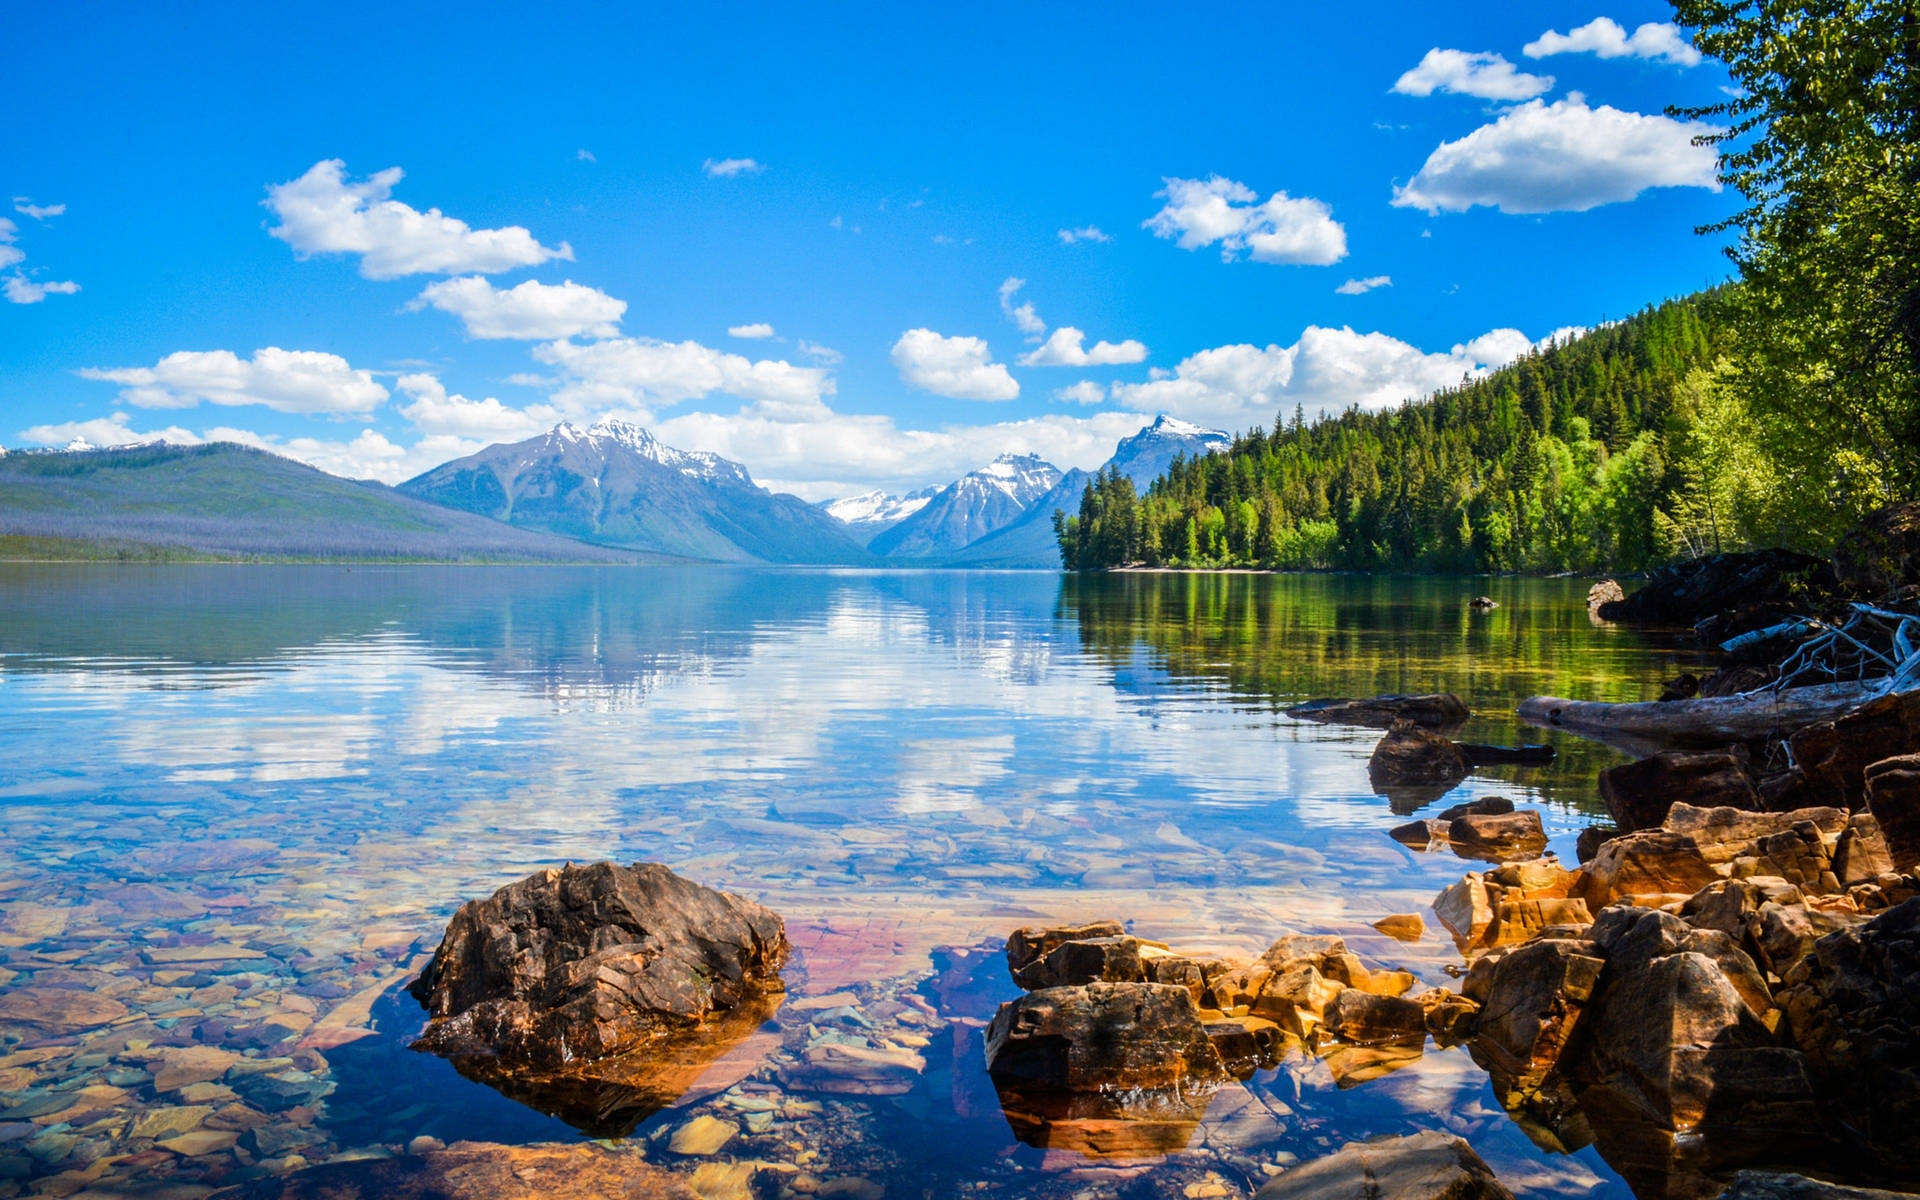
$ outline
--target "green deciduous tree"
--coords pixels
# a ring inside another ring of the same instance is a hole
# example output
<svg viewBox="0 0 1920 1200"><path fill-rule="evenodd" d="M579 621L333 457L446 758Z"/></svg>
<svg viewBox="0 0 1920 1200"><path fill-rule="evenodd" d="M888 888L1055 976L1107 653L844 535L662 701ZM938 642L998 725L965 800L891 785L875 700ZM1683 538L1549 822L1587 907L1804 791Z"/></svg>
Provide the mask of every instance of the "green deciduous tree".
<svg viewBox="0 0 1920 1200"><path fill-rule="evenodd" d="M1875 504L1920 492L1920 0L1674 0L1677 17L1701 50L1725 63L1740 91L1722 104L1680 111L1686 116L1722 122L1718 136L1722 179L1742 192L1747 207L1714 228L1740 231L1732 253L1743 281L1729 296L1736 344L1724 380L1743 397L1768 452L1810 521L1826 508L1832 526Z"/></svg>

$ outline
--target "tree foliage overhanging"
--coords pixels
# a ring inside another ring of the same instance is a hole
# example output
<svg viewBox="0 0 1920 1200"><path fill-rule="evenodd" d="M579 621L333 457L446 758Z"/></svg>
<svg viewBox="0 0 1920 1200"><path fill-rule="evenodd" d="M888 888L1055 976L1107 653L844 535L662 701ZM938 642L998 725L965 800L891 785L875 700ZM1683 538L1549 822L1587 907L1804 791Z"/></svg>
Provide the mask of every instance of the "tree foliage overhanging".
<svg viewBox="0 0 1920 1200"><path fill-rule="evenodd" d="M1747 207L1708 233L1733 228L1740 282L1701 296L1668 302L1415 405L1254 429L1210 459L1179 461L1141 497L1127 479L1106 473L1086 489L1078 513L1054 518L1067 569L1141 565L1478 571L1638 570L1684 555L1769 543L1822 551L1863 511L1920 493L1920 0L1675 0L1676 17L1702 51L1724 62L1738 88L1728 102L1679 114L1716 123L1721 178L1744 196Z"/></svg>

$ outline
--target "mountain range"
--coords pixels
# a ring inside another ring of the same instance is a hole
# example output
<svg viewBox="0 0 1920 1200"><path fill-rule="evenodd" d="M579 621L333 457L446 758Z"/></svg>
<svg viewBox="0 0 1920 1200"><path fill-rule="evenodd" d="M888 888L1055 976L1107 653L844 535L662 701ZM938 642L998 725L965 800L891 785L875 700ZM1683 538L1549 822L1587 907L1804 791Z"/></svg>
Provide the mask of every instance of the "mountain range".
<svg viewBox="0 0 1920 1200"><path fill-rule="evenodd" d="M818 506L845 525L862 545L911 516L942 489L936 485L895 496L878 489L848 497L818 502Z"/></svg>
<svg viewBox="0 0 1920 1200"><path fill-rule="evenodd" d="M430 470L394 488L336 477L270 453L230 444L172 445L0 454L0 555L60 557L232 557L581 562L697 560L737 563L864 565L891 563L1057 567L1051 517L1055 508L1076 512L1088 472L1065 472L1033 454L1007 454L947 485L894 496L877 491L814 505L757 485L743 465L713 454L674 449L635 424L605 419L582 431L568 422L524 441L495 445ZM1207 453L1227 443L1225 435L1163 417L1119 444L1108 465L1145 486L1177 456Z"/></svg>
<svg viewBox="0 0 1920 1200"><path fill-rule="evenodd" d="M341 479L287 458L230 443L174 447L163 443L114 449L43 453L10 453L0 457L0 552L12 557L136 559L182 558L636 563L656 558L511 526L408 496L378 483Z"/></svg>
<svg viewBox="0 0 1920 1200"><path fill-rule="evenodd" d="M405 494L514 525L626 549L728 562L858 564L871 558L843 524L816 506L757 486L742 465L709 453L687 452L665 446L643 428L617 420L602 420L583 432L567 423L522 442L496 445L439 466L398 486Z"/></svg>
<svg viewBox="0 0 1920 1200"><path fill-rule="evenodd" d="M1019 518L1033 502L1045 495L1063 476L1058 468L1036 456L1006 454L940 490L913 513L876 537L867 546L872 553L895 559L937 559L952 554Z"/></svg>
<svg viewBox="0 0 1920 1200"><path fill-rule="evenodd" d="M1058 567L1061 560L1051 520L1054 510L1077 514L1083 491L1096 474L1077 469L1063 474L1050 490L1027 506L1017 518L948 556L952 565L1007 568ZM1130 479L1141 492L1178 457L1195 457L1226 449L1232 442L1228 435L1163 415L1134 435L1121 441L1102 470L1115 469Z"/></svg>

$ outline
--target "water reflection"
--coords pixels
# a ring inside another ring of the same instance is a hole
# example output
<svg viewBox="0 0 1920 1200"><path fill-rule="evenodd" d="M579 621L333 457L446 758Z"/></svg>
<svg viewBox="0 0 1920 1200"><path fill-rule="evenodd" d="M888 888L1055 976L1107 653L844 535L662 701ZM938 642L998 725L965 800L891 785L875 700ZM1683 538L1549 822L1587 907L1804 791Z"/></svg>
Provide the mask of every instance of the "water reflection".
<svg viewBox="0 0 1920 1200"><path fill-rule="evenodd" d="M966 986L911 1019L941 948L1003 938L1014 925L1125 916L1194 947L1253 953L1284 931L1337 932L1436 983L1454 954L1442 941L1390 946L1367 923L1418 908L1459 874L1458 859L1408 854L1384 835L1399 820L1365 780L1373 733L1291 721L1280 710L1311 696L1454 688L1482 713L1463 736L1512 742L1511 703L1534 690L1630 699L1671 673L1667 651L1587 623L1574 582L1480 583L1504 608L1469 615L1459 585L1351 578L1153 577L1062 581L1057 575L506 568L0 567L0 991L58 1000L84 994L115 1006L39 1005L65 1023L0 1017L0 1165L8 1177L152 1188L451 1135L510 1141L567 1137L566 1126L405 1050L419 1014L392 1005L459 902L566 859L652 859L783 911L798 952L797 999L834 995L871 1024L775 1018L786 1074L727 1054L686 1097L640 1122L639 1137L711 1100L715 1070L748 1075L730 1113L746 1143L832 1119L834 1153L877 1170L942 1172L953 1186L1062 1170L1055 1150L1020 1148L968 1042ZM1382 1063L1301 1063L1229 1088L1170 1163L1269 1162L1361 1135L1430 1126L1433 1095L1444 1092L1497 1167L1565 1179L1507 1123L1463 1052L1449 1050L1381 1075ZM1604 752L1568 739L1550 768L1499 768L1467 780L1451 799L1499 794L1541 807L1555 847L1568 856ZM818 1092L806 1056L827 1037L887 1043L925 1068L903 1092ZM577 1126L614 1131L649 1105L593 1100Z"/></svg>

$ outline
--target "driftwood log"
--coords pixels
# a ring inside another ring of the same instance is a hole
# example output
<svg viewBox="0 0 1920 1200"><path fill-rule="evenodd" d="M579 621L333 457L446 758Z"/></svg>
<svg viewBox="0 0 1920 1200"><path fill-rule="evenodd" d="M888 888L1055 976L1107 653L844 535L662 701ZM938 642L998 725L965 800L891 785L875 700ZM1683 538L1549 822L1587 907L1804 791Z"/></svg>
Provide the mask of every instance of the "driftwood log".
<svg viewBox="0 0 1920 1200"><path fill-rule="evenodd" d="M1885 691L1886 680L1877 679L1776 690L1764 690L1727 697L1659 702L1607 703L1538 696L1522 701L1517 710L1521 720L1534 726L1556 728L1637 752L1650 747L1713 745L1785 736L1805 727L1842 716Z"/></svg>

